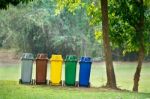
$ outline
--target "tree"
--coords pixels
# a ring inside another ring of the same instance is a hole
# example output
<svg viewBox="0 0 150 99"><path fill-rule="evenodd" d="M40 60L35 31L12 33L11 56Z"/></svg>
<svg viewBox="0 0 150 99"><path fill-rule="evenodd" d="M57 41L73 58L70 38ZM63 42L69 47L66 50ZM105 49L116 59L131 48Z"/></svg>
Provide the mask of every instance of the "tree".
<svg viewBox="0 0 150 99"><path fill-rule="evenodd" d="M117 19L118 23L117 30L115 25L113 25L117 23L111 23L112 27L115 27L115 28L110 28L118 31L116 31L111 33L111 37L113 40L117 45L121 45L125 52L138 52L138 63L135 74L134 75L134 82L133 91L138 91L138 87L139 83L141 69L142 67L142 63L144 59L144 55L146 51L145 47L146 47L150 46L146 43L144 42L148 41L147 36L149 36L149 31L145 31L148 29L145 29L145 21L143 20L147 19L148 16L144 16L144 14L147 8L144 5L144 1L142 0L137 0L135 1L131 0L127 0L123 1L117 0L116 1L112 0L111 3L111 11L110 15L113 16L111 17ZM145 0L146 3L147 0ZM128 27L130 28L127 28Z"/></svg>
<svg viewBox="0 0 150 99"><path fill-rule="evenodd" d="M134 77L134 80L133 91L138 91L138 88L140 76L142 65L142 63L144 59L144 48L145 50L144 43L144 33L143 35L144 31L144 5L143 0L139 0L138 2L137 0L137 5L140 10L139 13L139 20L136 25L136 29L135 27L136 31L136 34L139 38L139 49L138 54L139 52L138 59L138 63Z"/></svg>
<svg viewBox="0 0 150 99"><path fill-rule="evenodd" d="M28 3L29 1L33 1L31 0L0 0L0 9L8 9L6 8L10 5L8 4L11 4L15 6L19 4L20 3Z"/></svg>
<svg viewBox="0 0 150 99"><path fill-rule="evenodd" d="M142 65L142 61L144 60L144 51L148 53L148 51L145 51L145 47L147 48L146 50L150 48L149 41L150 34L148 28L149 30L149 23L148 18L149 20L149 14L147 13L144 19L144 13L147 8L143 6L142 5L141 0L135 0L137 1L129 0L110 0L109 3L109 8L108 13L109 11L110 26L109 31L110 29L110 34L109 34L111 42L113 48L119 48L123 50L123 54L125 54L127 52L138 52L139 54L138 60L138 64L134 79L134 86L133 90L138 90L138 80L139 82L140 73ZM148 0L145 0L145 5L149 5L149 4ZM97 11L95 7L93 11L95 13L97 13ZM144 24L144 20L147 19L146 24ZM96 18L95 20L98 18L96 17L95 17L92 19ZM99 21L96 22L99 23Z"/></svg>
<svg viewBox="0 0 150 99"><path fill-rule="evenodd" d="M109 38L109 33L108 35L109 30L108 19L108 10L107 5L108 7L107 0L101 0L102 14L102 19L103 33L103 37L105 57L106 66L107 76L107 82L106 86L110 88L117 88L116 85L116 81L113 65L112 60L112 56ZM66 8L71 12L75 12L75 10L81 7L85 8L90 11L89 9L94 8L93 6L95 6L89 2L92 2L87 0L85 2L81 2L81 0L73 1L75 0L67 0L61 1L63 0L57 0L57 5L56 14L60 14L61 11L65 8ZM101 13L97 13L96 16L91 15L94 17L95 17L97 18L93 18L91 23L97 25L101 19L101 18L99 14ZM98 9L94 9L96 13L98 11L101 12L98 10L100 7L100 5L98 5ZM92 11L89 15L93 14ZM96 0L96 2L100 3L100 2Z"/></svg>
<svg viewBox="0 0 150 99"><path fill-rule="evenodd" d="M113 66L112 57L111 46L110 48L109 34L108 35L109 31L108 16L108 4L107 0L101 0L101 5L102 19L102 23L103 37L104 46L105 58L106 65L107 79L107 85L105 86L112 88L117 88L116 85L116 80Z"/></svg>
<svg viewBox="0 0 150 99"><path fill-rule="evenodd" d="M79 57L84 54L85 51L88 56L98 57L96 56L100 56L98 52L99 51L96 40L94 39L93 28L88 23L88 18L86 14L85 9L78 9L74 15L66 10L62 11L59 15L56 16L55 13L56 1L50 0L52 1L46 0L34 0L34 1L27 4L18 4L20 5L14 7L10 5L8 9L6 10L0 10L1 15L0 16L0 27L1 33L0 38L1 38L0 42L0 46L4 48L12 48L17 50L17 52L31 52L35 54L39 52L48 53L50 57L51 53L58 53L63 55L64 58L67 54L74 54L78 56ZM89 47L85 49L83 49L82 43L82 39L84 39ZM97 52L96 54L94 53L93 55L93 52Z"/></svg>

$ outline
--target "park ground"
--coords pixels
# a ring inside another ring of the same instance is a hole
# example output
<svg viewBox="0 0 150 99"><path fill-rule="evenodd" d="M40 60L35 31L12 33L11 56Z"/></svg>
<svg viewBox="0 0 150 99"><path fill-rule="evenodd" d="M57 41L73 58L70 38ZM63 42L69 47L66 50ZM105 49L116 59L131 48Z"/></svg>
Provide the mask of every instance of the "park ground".
<svg viewBox="0 0 150 99"><path fill-rule="evenodd" d="M148 62L144 62L141 74L141 77L139 85L139 93L132 92L133 80L134 73L136 68L136 62L114 62L115 74L116 72L117 86L122 89L124 89L122 91L118 90L119 91L104 88L100 87L105 85L106 81L105 65L104 62L93 63L92 66L90 83L91 81L91 88L79 88L71 87L51 86L46 85L41 86L35 85L21 85L18 83L20 76L20 60L13 54L14 53L1 51L0 54L0 99L150 99L150 78L149 80L150 74L150 63ZM33 79L35 79L35 64L33 67ZM48 66L47 79L49 79L50 72L49 71L49 64ZM79 68L79 64L77 67L77 79L75 80L78 80ZM64 64L63 66L62 79L63 81L64 79Z"/></svg>

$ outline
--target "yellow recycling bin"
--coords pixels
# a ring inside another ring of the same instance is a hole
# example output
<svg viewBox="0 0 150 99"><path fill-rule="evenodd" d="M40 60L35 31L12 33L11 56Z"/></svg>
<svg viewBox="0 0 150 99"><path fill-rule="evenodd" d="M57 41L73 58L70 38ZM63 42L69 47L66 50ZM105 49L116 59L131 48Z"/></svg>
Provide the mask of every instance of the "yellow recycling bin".
<svg viewBox="0 0 150 99"><path fill-rule="evenodd" d="M62 69L63 61L62 55L52 55L51 59L50 60L50 85L62 85L61 77L62 73Z"/></svg>

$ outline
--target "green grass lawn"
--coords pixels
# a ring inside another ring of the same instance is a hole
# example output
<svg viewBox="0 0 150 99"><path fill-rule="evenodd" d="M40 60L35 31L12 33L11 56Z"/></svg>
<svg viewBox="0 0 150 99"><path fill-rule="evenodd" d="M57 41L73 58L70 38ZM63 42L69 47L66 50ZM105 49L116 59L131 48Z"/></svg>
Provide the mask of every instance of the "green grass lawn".
<svg viewBox="0 0 150 99"><path fill-rule="evenodd" d="M150 63L144 63L143 65L139 87L139 89L140 93L124 92L120 91L116 91L108 89L98 88L101 86L105 85L106 81L105 64L103 63L93 63L91 73L91 77L90 81L92 85L93 88L77 88L49 86L42 86L20 85L18 84L18 80L20 77L20 65L18 64L0 64L0 99L150 99L150 78L149 80L150 74ZM132 90L133 82L133 77L136 67L136 63L127 63L115 62L114 64L118 87L122 89ZM33 78L35 78L35 66L34 64L33 74ZM49 74L50 76L49 70L49 66L48 68L47 79L49 79ZM63 67L62 79L64 80L64 69ZM77 79L75 80L78 80L78 76L79 72L78 71L77 73ZM78 68L77 66L77 72Z"/></svg>
<svg viewBox="0 0 150 99"><path fill-rule="evenodd" d="M34 86L28 85L20 85L18 84L14 81L0 81L0 99L150 99L150 94L146 93L135 93L129 92L117 91L108 89L98 88L79 88L63 87L57 86L59 87L53 86L38 86L32 85Z"/></svg>

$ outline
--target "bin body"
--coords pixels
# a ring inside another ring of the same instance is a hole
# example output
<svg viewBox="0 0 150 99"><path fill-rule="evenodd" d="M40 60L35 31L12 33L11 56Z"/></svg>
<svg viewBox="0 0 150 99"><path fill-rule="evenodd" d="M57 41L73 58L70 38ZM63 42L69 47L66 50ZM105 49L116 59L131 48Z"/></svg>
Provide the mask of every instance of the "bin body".
<svg viewBox="0 0 150 99"><path fill-rule="evenodd" d="M61 83L60 84L61 80L62 70L63 60L61 55L52 55L51 59L50 60L50 71L51 85L60 85Z"/></svg>
<svg viewBox="0 0 150 99"><path fill-rule="evenodd" d="M76 69L77 61L77 57L72 55L68 56L67 56L65 60L65 84L69 86L75 86L76 80Z"/></svg>
<svg viewBox="0 0 150 99"><path fill-rule="evenodd" d="M21 83L31 83L32 79L32 71L33 65L33 61L34 57L33 59L33 54L29 53L25 53L22 55L21 62Z"/></svg>
<svg viewBox="0 0 150 99"><path fill-rule="evenodd" d="M79 86L81 86L88 87L90 83L89 80L90 82L90 78L91 66L92 62L90 57L82 57L80 60L79 64L80 63L79 79Z"/></svg>
<svg viewBox="0 0 150 99"><path fill-rule="evenodd" d="M38 54L36 60L36 84L46 84L47 82L46 78L47 74L47 67L48 59L47 54Z"/></svg>

